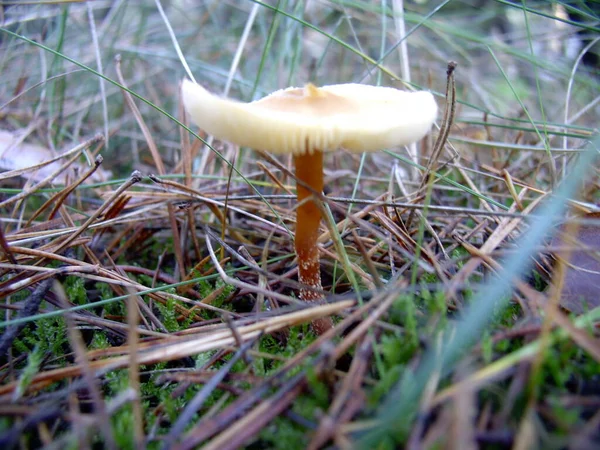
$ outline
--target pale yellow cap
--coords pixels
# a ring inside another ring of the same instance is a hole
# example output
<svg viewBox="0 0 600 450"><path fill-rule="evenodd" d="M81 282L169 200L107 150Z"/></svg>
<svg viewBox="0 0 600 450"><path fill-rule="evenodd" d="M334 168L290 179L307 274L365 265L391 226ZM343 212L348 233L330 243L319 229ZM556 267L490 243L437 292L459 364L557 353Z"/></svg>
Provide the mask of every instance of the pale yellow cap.
<svg viewBox="0 0 600 450"><path fill-rule="evenodd" d="M182 94L185 108L197 126L214 137L245 147L279 153L310 154L315 150L332 151L342 148L355 152L375 151L412 143L422 138L429 130L437 115L437 105L431 93L423 91L408 92L386 87L379 87L357 84L345 84L316 87L310 84L303 88L289 88L275 92L255 102L243 103L213 95L198 84L184 79L182 87Z"/></svg>

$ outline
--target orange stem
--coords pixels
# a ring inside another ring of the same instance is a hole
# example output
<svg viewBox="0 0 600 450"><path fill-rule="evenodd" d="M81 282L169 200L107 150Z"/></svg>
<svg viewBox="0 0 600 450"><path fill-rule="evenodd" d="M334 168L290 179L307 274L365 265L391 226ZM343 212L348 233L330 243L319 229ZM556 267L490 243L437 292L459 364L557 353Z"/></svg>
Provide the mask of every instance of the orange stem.
<svg viewBox="0 0 600 450"><path fill-rule="evenodd" d="M314 290L322 291L320 271L319 252L317 242L321 217L321 212L316 199L309 199L314 192L321 193L323 189L323 152L315 151L311 154L298 155L294 158L297 180L301 181L312 189L297 184L297 199L299 204L297 211L295 242L295 247L298 259L299 283L316 290L300 289L300 298L306 301L315 302L323 302L324 295ZM331 319L327 317L313 321L313 327L318 335L322 334L333 326Z"/></svg>

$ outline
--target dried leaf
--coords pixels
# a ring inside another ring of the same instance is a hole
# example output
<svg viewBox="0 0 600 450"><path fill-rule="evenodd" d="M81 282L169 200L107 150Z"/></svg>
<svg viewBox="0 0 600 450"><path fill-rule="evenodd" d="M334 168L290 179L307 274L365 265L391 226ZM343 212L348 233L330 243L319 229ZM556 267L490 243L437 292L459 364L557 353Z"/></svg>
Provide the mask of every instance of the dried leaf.
<svg viewBox="0 0 600 450"><path fill-rule="evenodd" d="M563 226L560 233L553 240L552 247L557 249L556 256L565 264L563 286L561 294L561 305L572 312L579 313L600 306L600 213L591 213L582 217L585 223L576 225L572 224ZM598 223L589 223L594 219Z"/></svg>
<svg viewBox="0 0 600 450"><path fill-rule="evenodd" d="M24 169L39 165L56 157L50 149L38 145L21 142L17 134L4 130L0 130L0 172ZM40 181L58 169L65 162L58 160L20 175L36 182ZM111 172L99 168L86 182L98 182L105 181L111 177ZM70 171L65 171L55 178L54 184L66 184L66 178ZM86 168L81 164L75 164L71 167L83 172ZM71 179L73 179L72 171L71 173Z"/></svg>

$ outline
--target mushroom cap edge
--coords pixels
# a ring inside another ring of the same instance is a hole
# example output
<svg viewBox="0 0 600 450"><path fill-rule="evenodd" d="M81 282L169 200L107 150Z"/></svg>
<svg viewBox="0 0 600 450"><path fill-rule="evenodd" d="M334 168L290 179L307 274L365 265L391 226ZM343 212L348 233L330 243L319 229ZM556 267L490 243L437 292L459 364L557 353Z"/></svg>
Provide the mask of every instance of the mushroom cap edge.
<svg viewBox="0 0 600 450"><path fill-rule="evenodd" d="M437 115L437 105L432 94L426 91L408 92L392 88L355 84L330 85L317 88L311 85L304 88L289 88L277 91L259 100L249 103L244 103L214 95L199 85L184 79L182 86L182 95L185 108L194 123L207 133L219 139L245 147L279 153L292 153L298 155L315 151L332 151L343 148L353 152L369 152L408 144L422 138L429 130Z"/></svg>

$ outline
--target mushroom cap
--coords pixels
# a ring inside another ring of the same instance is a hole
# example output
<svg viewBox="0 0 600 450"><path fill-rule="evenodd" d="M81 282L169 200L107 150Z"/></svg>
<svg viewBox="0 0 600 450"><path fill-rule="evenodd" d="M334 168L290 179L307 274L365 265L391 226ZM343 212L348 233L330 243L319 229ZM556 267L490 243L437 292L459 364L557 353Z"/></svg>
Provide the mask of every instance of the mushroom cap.
<svg viewBox="0 0 600 450"><path fill-rule="evenodd" d="M379 87L357 84L343 84L318 87L310 84L303 88L289 88L277 91L259 100L249 103L243 103L214 95L196 83L184 79L182 86L182 95L185 108L198 127L216 138L246 147L278 153L291 153L299 155L317 150L326 152L343 148L355 152L370 152L412 143L422 138L429 130L437 114L437 105L431 93L423 91L407 92L388 87Z"/></svg>

